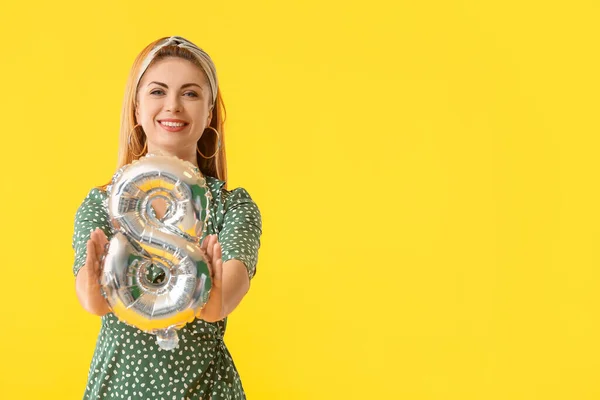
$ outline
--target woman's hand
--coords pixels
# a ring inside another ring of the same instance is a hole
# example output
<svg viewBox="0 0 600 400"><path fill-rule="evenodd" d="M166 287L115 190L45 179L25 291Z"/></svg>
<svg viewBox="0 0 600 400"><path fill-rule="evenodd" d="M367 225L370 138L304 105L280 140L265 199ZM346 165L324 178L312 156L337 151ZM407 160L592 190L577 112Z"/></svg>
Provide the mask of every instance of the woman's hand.
<svg viewBox="0 0 600 400"><path fill-rule="evenodd" d="M224 319L222 276L223 267L221 247L217 235L208 235L202 242L201 247L205 254L208 261L208 267L210 272L212 284L208 301L201 311L199 318L209 322L215 322Z"/></svg>
<svg viewBox="0 0 600 400"><path fill-rule="evenodd" d="M100 288L101 265L102 257L105 252L105 248L108 243L108 239L102 230L98 228L91 233L91 236L87 243L87 255L85 264L77 274L76 285L77 296L82 306L89 312L96 315L104 315L110 311L106 299L102 296Z"/></svg>
<svg viewBox="0 0 600 400"><path fill-rule="evenodd" d="M101 266L102 262L102 258L105 252L106 247L109 242L104 232L100 228L96 228L91 234L91 238L87 241L87 257L85 266L91 269L95 278L96 283L98 283L102 272Z"/></svg>

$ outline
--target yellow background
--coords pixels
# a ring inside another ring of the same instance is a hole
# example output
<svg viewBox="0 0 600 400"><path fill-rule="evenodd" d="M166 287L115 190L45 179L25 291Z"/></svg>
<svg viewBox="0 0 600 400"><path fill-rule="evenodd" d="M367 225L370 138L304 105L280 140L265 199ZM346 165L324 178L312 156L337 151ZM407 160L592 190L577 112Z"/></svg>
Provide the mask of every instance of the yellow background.
<svg viewBox="0 0 600 400"><path fill-rule="evenodd" d="M2 259L0 295L0 399L81 399L100 321L82 310L75 298L71 242L74 213L91 187L106 182L114 173L122 95L132 60L145 45L161 36L182 35L207 50L216 63L228 112L227 136L230 188L244 186L261 208L264 227L257 274L247 297L231 317L226 338L250 399L545 399L600 399L600 335L598 287L600 283L599 100L599 3L595 1L285 1L133 1L2 3L0 10L1 58L0 64Z"/></svg>

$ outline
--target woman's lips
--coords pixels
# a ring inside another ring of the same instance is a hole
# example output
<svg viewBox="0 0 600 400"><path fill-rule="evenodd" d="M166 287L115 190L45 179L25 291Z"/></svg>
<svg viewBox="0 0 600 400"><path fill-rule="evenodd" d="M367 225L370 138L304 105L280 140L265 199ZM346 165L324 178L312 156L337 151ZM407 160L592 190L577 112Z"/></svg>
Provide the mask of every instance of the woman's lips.
<svg viewBox="0 0 600 400"><path fill-rule="evenodd" d="M160 126L167 131L172 132L177 132L181 131L186 128L188 124L186 123L176 123L165 121L159 121Z"/></svg>

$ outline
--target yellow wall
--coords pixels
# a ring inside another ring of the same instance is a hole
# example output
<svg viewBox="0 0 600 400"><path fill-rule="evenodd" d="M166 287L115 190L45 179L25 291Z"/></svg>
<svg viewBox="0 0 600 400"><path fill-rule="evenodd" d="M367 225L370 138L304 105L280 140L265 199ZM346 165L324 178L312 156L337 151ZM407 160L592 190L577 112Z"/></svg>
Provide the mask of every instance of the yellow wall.
<svg viewBox="0 0 600 400"><path fill-rule="evenodd" d="M131 1L124 5L116 2L4 2L0 7L1 60L0 64L2 263L0 294L0 399L81 399L100 321L82 310L75 299L71 243L74 213L91 186L106 182L114 172L122 95L128 70L136 54L149 42L163 35L183 35L205 48L216 62L228 112L227 141L231 187L244 186L262 209L264 232L257 273L247 298L231 317L226 338L250 399L566 399L598 399L600 366L599 323L600 246L599 133L599 7L596 1L318 1Z"/></svg>

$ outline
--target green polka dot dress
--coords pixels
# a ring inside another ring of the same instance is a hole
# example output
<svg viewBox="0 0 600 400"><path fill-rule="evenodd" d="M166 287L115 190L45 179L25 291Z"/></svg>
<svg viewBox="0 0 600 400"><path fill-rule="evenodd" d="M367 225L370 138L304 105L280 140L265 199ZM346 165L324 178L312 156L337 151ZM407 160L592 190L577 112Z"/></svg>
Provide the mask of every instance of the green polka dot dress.
<svg viewBox="0 0 600 400"><path fill-rule="evenodd" d="M101 317L101 326L89 371L83 399L196 399L213 400L246 398L238 372L223 339L226 330L227 318L214 324L197 319L177 331L180 339L178 348L171 351L160 349L156 343L156 337L120 322L112 312ZM207 229L209 234L217 233L222 247L222 262L236 258L244 263L251 279L255 276L262 224L260 211L245 189L239 188L229 191L223 187L225 182L206 175L206 180L213 197ZM109 221L106 192L94 187L87 195L75 214L75 226L72 245L75 251L74 276L86 262L86 245L92 231L97 228L102 229L109 239L114 233Z"/></svg>

